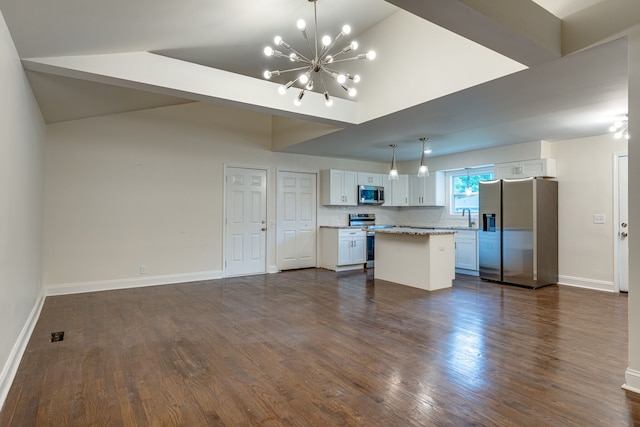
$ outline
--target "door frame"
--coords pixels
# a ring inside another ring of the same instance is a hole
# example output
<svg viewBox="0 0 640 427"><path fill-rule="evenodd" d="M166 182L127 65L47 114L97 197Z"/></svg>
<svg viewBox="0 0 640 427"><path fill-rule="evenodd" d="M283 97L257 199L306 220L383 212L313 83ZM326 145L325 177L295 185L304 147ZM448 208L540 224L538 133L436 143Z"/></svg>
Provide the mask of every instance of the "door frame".
<svg viewBox="0 0 640 427"><path fill-rule="evenodd" d="M278 208L279 206L279 185L280 173L296 173L311 174L316 176L316 187L315 191L316 195L315 212L314 211L316 226L316 247L315 266L317 269L319 265L320 244L321 246L318 221L318 217L320 198L320 173L316 170L296 170L285 168L276 168L276 178L275 187L276 196L275 200L276 216L274 235L274 242L276 242L275 254L276 270L280 272L279 255L277 252L277 244L278 232L277 227L279 223L281 213Z"/></svg>
<svg viewBox="0 0 640 427"><path fill-rule="evenodd" d="M266 166L239 164L223 163L222 196L222 278L227 277L226 259L227 251L227 223L226 219L227 211L227 183L228 169L232 168L247 169L265 171L266 175L265 201L266 223L267 230L265 234L265 269L264 273L257 273L262 274L272 272L270 268L271 238L272 228L270 225L270 203L269 198L271 181L270 172L270 168Z"/></svg>
<svg viewBox="0 0 640 427"><path fill-rule="evenodd" d="M618 165L620 157L628 157L628 152L617 152L613 154L613 213L612 226L614 241L613 247L614 249L613 257L614 273L614 291L620 292L620 263L618 227L619 223L619 175Z"/></svg>

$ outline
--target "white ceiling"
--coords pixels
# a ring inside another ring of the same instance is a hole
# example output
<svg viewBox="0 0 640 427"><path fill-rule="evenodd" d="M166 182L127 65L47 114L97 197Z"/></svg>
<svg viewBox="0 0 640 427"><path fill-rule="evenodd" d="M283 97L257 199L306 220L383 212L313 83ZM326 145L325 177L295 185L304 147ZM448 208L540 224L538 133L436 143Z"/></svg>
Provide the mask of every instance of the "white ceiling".
<svg viewBox="0 0 640 427"><path fill-rule="evenodd" d="M604 133L613 117L627 112L627 56L625 40L621 39L565 57L534 65L528 69L472 87L467 87L357 125L288 147L286 151L315 155L388 161L390 143L399 143L398 160L415 159L419 136L426 136L433 145L433 156L504 144L587 136ZM300 17L312 21L312 3L305 0L183 0L179 2L151 0L111 0L107 2L80 2L72 0L0 0L0 7L21 59L30 58L146 51L253 77L259 78L265 68L265 58L260 53L277 32L294 44L300 37L293 24ZM50 73L27 71L47 123L188 102L194 99L124 84L104 83ZM319 26L337 30L347 19L354 30L352 37L368 37L382 21L399 12L397 7L381 0L319 0L317 4ZM602 0L535 0L561 19ZM424 59L437 68L442 62L437 56ZM477 72L471 68L465 71L471 75Z"/></svg>

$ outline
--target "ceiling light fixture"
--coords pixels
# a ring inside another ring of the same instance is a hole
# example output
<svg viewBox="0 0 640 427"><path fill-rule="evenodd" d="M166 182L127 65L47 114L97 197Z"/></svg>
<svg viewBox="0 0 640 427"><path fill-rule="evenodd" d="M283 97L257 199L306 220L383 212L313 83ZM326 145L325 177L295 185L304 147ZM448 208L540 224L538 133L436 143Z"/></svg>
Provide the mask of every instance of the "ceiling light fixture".
<svg viewBox="0 0 640 427"><path fill-rule="evenodd" d="M399 178L398 172L396 164L395 154L395 150L397 146L397 144L390 144L393 150L393 153L391 165L388 178L390 180L398 180Z"/></svg>
<svg viewBox="0 0 640 427"><path fill-rule="evenodd" d="M305 91L314 89L314 79L319 80L326 105L331 106L333 102L325 85L323 75L331 78L351 97L355 97L357 93L355 88L347 86L347 80L357 84L360 80L360 76L342 73L332 68L333 65L342 62L359 59L375 60L376 54L372 49L369 52L346 58L340 58L341 55L357 50L358 43L353 41L345 46L336 48L336 44L345 36L350 35L351 27L345 24L334 39L327 35L318 40L318 30L316 4L317 0L307 0L314 4L315 37L312 45L307 32L305 20L299 19L296 27L301 31L309 49L309 56L304 55L292 47L279 36L274 37L274 45L283 47L287 52L281 52L269 46L264 49L264 53L268 56L288 58L292 62L302 64L301 66L283 70L264 71L264 78L269 79L273 76L278 76L284 73L300 71L301 73L294 79L278 88L279 94L285 94L294 84L299 83L303 87L293 103L300 105Z"/></svg>
<svg viewBox="0 0 640 427"><path fill-rule="evenodd" d="M624 119L617 120L609 129L610 132L614 133L614 138L619 139L624 138L628 140L630 137L628 127L628 116L625 115Z"/></svg>
<svg viewBox="0 0 640 427"><path fill-rule="evenodd" d="M425 159L425 143L427 139L426 137L423 137L419 138L422 143L422 147L421 160L417 175L419 177L427 177L429 176L429 172Z"/></svg>

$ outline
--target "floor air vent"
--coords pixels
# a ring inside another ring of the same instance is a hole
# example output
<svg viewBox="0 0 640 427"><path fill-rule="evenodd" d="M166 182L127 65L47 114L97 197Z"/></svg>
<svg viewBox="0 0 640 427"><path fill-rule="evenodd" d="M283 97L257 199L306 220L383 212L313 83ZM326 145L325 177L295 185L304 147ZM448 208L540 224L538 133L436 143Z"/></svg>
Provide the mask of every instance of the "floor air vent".
<svg viewBox="0 0 640 427"><path fill-rule="evenodd" d="M58 331L60 332L55 332L51 333L51 342L58 342L63 341L64 337L64 331Z"/></svg>

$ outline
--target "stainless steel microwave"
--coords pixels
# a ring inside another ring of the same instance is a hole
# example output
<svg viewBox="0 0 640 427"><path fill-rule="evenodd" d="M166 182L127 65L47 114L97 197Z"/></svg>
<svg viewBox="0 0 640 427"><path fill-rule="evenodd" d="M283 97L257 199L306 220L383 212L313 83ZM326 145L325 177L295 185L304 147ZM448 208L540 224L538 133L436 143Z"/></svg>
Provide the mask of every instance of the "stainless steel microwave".
<svg viewBox="0 0 640 427"><path fill-rule="evenodd" d="M380 186L360 185L358 187L358 205L379 205L384 203L384 187Z"/></svg>

